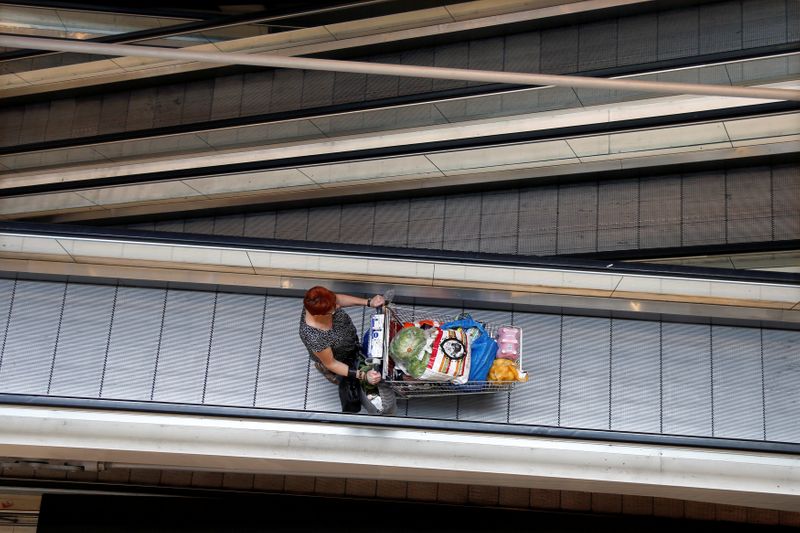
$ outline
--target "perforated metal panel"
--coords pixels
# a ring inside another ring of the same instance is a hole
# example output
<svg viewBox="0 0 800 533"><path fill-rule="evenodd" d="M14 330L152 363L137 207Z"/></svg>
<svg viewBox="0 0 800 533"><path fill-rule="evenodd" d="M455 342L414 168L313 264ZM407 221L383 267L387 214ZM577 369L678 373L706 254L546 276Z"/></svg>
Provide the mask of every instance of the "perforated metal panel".
<svg viewBox="0 0 800 533"><path fill-rule="evenodd" d="M183 111L185 93L187 86L183 84L171 84L158 87L155 102L154 125L156 127L167 126L180 123ZM205 102L200 102L201 106L208 104Z"/></svg>
<svg viewBox="0 0 800 533"><path fill-rule="evenodd" d="M524 366L529 378L527 385L515 388L511 393L511 403L509 417L511 423L547 425L558 426L561 358L561 316L529 313L515 313L513 324L523 329L523 346Z"/></svg>
<svg viewBox="0 0 800 533"><path fill-rule="evenodd" d="M129 106L129 112L127 118L125 130L130 131L152 128L154 121L156 92L156 88L148 88L136 91L132 91Z"/></svg>
<svg viewBox="0 0 800 533"><path fill-rule="evenodd" d="M365 74L341 73L335 72L333 100L334 104L347 103L361 101L365 98L366 88L366 82L367 78Z"/></svg>
<svg viewBox="0 0 800 533"><path fill-rule="evenodd" d="M558 201L559 189L555 187L545 187L534 189L524 189L520 191L519 208L519 236L518 250L520 254L545 255L551 255L556 253L558 233Z"/></svg>
<svg viewBox="0 0 800 533"><path fill-rule="evenodd" d="M248 73L244 75L244 80L242 93L241 114L245 116L267 113L271 110L271 98L273 78L273 71L262 71L260 72Z"/></svg>
<svg viewBox="0 0 800 533"><path fill-rule="evenodd" d="M97 134L104 134L122 131L126 124L129 106L130 96L130 92L122 92L120 93L113 93L103 96L100 112Z"/></svg>
<svg viewBox="0 0 800 533"><path fill-rule="evenodd" d="M540 60L541 72L546 73L561 74L573 72L577 71L578 51L578 27L568 27L564 28L549 29L541 32L541 47Z"/></svg>
<svg viewBox="0 0 800 533"><path fill-rule="evenodd" d="M662 432L669 434L690 434L704 436L712 435L712 420L710 334L710 327L705 325L663 323L662 328L662 341L663 419Z"/></svg>
<svg viewBox="0 0 800 533"><path fill-rule="evenodd" d="M274 212L268 212L264 213L246 215L244 223L244 236L258 238L274 238L275 232L276 216Z"/></svg>
<svg viewBox="0 0 800 533"><path fill-rule="evenodd" d="M578 70L588 70L612 67L617 65L616 50L616 44L618 40L616 20L611 20L582 25L579 30L579 51Z"/></svg>
<svg viewBox="0 0 800 533"><path fill-rule="evenodd" d="M211 111L211 119L216 120L235 117L239 116L241 110L243 75L217 77L214 84Z"/></svg>
<svg viewBox="0 0 800 533"><path fill-rule="evenodd" d="M800 442L800 423L798 423L798 412L800 408L800 373L800 332L763 329L764 386L766 425L766 440L792 442Z"/></svg>
<svg viewBox="0 0 800 533"><path fill-rule="evenodd" d="M681 193L681 178L677 176L665 176L657 178L645 178L640 180L640 212L639 245L642 248L681 246L681 224L682 216Z"/></svg>
<svg viewBox="0 0 800 533"><path fill-rule="evenodd" d="M162 326L166 290L134 287L118 287L109 341L105 370L100 397L116 399L150 400L153 392L155 366L161 340Z"/></svg>
<svg viewBox="0 0 800 533"><path fill-rule="evenodd" d="M299 299L268 296L266 314L262 339L261 360L256 399L256 406L263 407L294 409L304 409L309 371L309 358L308 353L298 335L299 319L302 309L302 303Z"/></svg>
<svg viewBox="0 0 800 533"><path fill-rule="evenodd" d="M658 433L661 429L661 360L660 323L654 322L623 320L612 320L611 348L611 429L623 431L636 431Z"/></svg>
<svg viewBox="0 0 800 533"><path fill-rule="evenodd" d="M206 121L210 119L214 85L213 80L200 80L186 84L183 97L184 105L182 105L180 122L183 124L201 122Z"/></svg>
<svg viewBox="0 0 800 533"><path fill-rule="evenodd" d="M408 246L408 236L410 215L410 201L407 199L399 199L394 201L376 203L376 207L375 224L373 232L373 244L382 244L388 246Z"/></svg>
<svg viewBox="0 0 800 533"><path fill-rule="evenodd" d="M558 230L557 253L583 253L596 251L597 245L596 236L598 200L597 196L598 192L597 186L582 184L568 184L560 187L558 198Z"/></svg>
<svg viewBox="0 0 800 533"><path fill-rule="evenodd" d="M441 199L433 198L425 198L421 199L412 199L410 203L410 212L408 226L408 245L412 247L429 248L441 248L443 241L444 217L444 203Z"/></svg>
<svg viewBox="0 0 800 533"><path fill-rule="evenodd" d="M300 71L278 69L274 71L271 99L271 112L285 111L299 108L301 104L304 72Z"/></svg>
<svg viewBox="0 0 800 533"><path fill-rule="evenodd" d="M772 239L772 198L770 184L770 168L766 167L738 170L732 170L728 172L726 178L727 212L727 241L732 243L737 242L749 242L768 241ZM800 203L795 210L795 214L800 219Z"/></svg>
<svg viewBox="0 0 800 533"><path fill-rule="evenodd" d="M214 235L237 236L242 236L244 232L244 215L233 215L231 216L215 217L214 224Z"/></svg>
<svg viewBox="0 0 800 533"><path fill-rule="evenodd" d="M516 190L482 194L480 228L480 252L517 254L519 227L518 229L519 215L519 194Z"/></svg>
<svg viewBox="0 0 800 533"><path fill-rule="evenodd" d="M76 104L74 99L65 99L51 102L45 135L45 141L57 139L68 138L71 133Z"/></svg>
<svg viewBox="0 0 800 533"><path fill-rule="evenodd" d="M52 364L57 342L66 284L18 280L14 294L14 304L12 308L2 354L2 366L0 366L0 390L13 393L46 394L50 383Z"/></svg>
<svg viewBox="0 0 800 533"><path fill-rule="evenodd" d="M19 144L25 144L43 141L46 129L50 106L49 103L38 103L34 104L29 104L24 107L24 114L21 128L19 131Z"/></svg>
<svg viewBox="0 0 800 533"><path fill-rule="evenodd" d="M7 279L0 279L0 357L1 359L3 352L3 347L5 344L7 334L12 302L14 297L15 289L15 281ZM2 368L2 360L0 359L0 371Z"/></svg>
<svg viewBox="0 0 800 533"><path fill-rule="evenodd" d="M338 242L340 238L340 231L342 208L338 206L322 207L309 210L308 217L308 221L307 240L313 241Z"/></svg>
<svg viewBox="0 0 800 533"><path fill-rule="evenodd" d="M54 359L51 381L48 393L60 396L95 397L99 394L104 369L116 289L114 286L70 284L67 290L57 347Z"/></svg>
<svg viewBox="0 0 800 533"><path fill-rule="evenodd" d="M699 28L698 8L694 7L683 8L664 12L658 14L658 60L664 60L679 57L689 57L698 54Z"/></svg>
<svg viewBox="0 0 800 533"><path fill-rule="evenodd" d="M304 71L304 78L302 88L302 107L316 107L333 104L333 99L334 77L334 72L314 71Z"/></svg>
<svg viewBox="0 0 800 533"><path fill-rule="evenodd" d="M772 173L774 232L773 238L777 240L788 239L800 239L800 217L798 213L800 209L800 166L781 166L773 169Z"/></svg>
<svg viewBox="0 0 800 533"><path fill-rule="evenodd" d="M609 428L610 378L610 320L606 319L585 317L564 317L562 336L561 374L560 387L560 425L568 427L579 427L605 429Z"/></svg>
<svg viewBox="0 0 800 533"><path fill-rule="evenodd" d="M306 240L308 225L308 209L300 209L302 210L282 211L276 212L275 238L281 239Z"/></svg>
<svg viewBox="0 0 800 533"><path fill-rule="evenodd" d="M761 330L755 329L714 326L712 330L713 374L714 436L726 437L764 439L764 407L763 382L761 358Z"/></svg>
<svg viewBox="0 0 800 533"><path fill-rule="evenodd" d="M255 295L219 293L217 297L207 375L204 392L203 402L207 404L249 406L255 403L255 389L260 360L261 336L265 313L265 296Z"/></svg>
<svg viewBox="0 0 800 533"><path fill-rule="evenodd" d="M619 40L617 46L618 50L617 55L619 65L629 65L656 61L658 57L658 14L647 14L620 18L618 24L618 30Z"/></svg>
<svg viewBox="0 0 800 533"><path fill-rule="evenodd" d="M786 34L787 22L786 5L793 3L792 1L778 0L744 0L742 4L742 38L744 47L754 47L775 44L782 41L782 37Z"/></svg>
<svg viewBox="0 0 800 533"><path fill-rule="evenodd" d="M206 377L209 354L211 326L214 309L215 294L200 292L170 289L167 296L160 346L156 367L152 399L156 401L198 403L202 403L203 389Z"/></svg>
<svg viewBox="0 0 800 533"><path fill-rule="evenodd" d="M741 48L742 34L741 30L742 18L742 13L740 9L732 9L731 3L714 4L699 6L699 27L703 29L699 36L699 53L704 54L722 52Z"/></svg>
<svg viewBox="0 0 800 533"><path fill-rule="evenodd" d="M339 242L355 244L372 244L373 238L376 211L374 202L373 203L361 204L343 206L341 213L341 223L339 235Z"/></svg>
<svg viewBox="0 0 800 533"><path fill-rule="evenodd" d="M634 180L604 182L598 189L597 240L597 250L605 250L638 249L639 207L639 180Z"/></svg>
<svg viewBox="0 0 800 533"><path fill-rule="evenodd" d="M709 202L708 198L724 198L725 192L725 177L723 172L712 172L683 177L682 194L682 214L683 218L682 231L682 245L687 246L726 242L725 211L725 201Z"/></svg>
<svg viewBox="0 0 800 533"><path fill-rule="evenodd" d="M444 198L445 217L444 221L442 247L449 250L478 251L480 246L481 211L482 203L480 195L457 195Z"/></svg>

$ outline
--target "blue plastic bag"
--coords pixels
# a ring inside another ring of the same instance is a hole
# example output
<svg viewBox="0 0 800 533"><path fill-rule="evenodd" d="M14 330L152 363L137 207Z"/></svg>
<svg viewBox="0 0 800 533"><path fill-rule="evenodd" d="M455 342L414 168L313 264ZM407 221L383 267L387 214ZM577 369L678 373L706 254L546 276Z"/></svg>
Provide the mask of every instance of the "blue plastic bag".
<svg viewBox="0 0 800 533"><path fill-rule="evenodd" d="M495 340L489 336L480 323L471 318L465 318L441 325L442 329L452 329L462 327L464 330L475 327L480 331L480 335L470 343L470 358L471 356L469 381L485 381L487 377L498 350L498 346Z"/></svg>

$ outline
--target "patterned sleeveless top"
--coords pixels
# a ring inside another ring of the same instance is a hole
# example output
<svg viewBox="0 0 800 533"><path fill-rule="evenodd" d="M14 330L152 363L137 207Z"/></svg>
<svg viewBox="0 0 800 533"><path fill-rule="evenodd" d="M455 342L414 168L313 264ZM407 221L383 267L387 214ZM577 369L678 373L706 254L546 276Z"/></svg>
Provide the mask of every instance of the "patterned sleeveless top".
<svg viewBox="0 0 800 533"><path fill-rule="evenodd" d="M319 352L327 348L331 348L335 359L342 362L349 363L356 359L359 349L358 337L356 328L347 312L338 307L333 315L333 326L328 332L308 325L305 320L306 312L303 308L300 318L299 335L308 350L312 360L319 361L313 352Z"/></svg>

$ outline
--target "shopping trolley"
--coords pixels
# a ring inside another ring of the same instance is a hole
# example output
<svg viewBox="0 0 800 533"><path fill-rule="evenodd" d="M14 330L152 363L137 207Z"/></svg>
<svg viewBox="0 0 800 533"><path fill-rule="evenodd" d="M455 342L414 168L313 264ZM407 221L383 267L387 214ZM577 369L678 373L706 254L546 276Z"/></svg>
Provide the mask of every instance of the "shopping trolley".
<svg viewBox="0 0 800 533"><path fill-rule="evenodd" d="M395 333L407 323L432 323L445 324L465 317L465 315L450 316L421 313L417 310L392 304L383 306L383 322L381 342L383 355L381 362L375 361L375 366L380 365L383 380L395 393L397 397L404 399L423 397L461 395L488 394L512 391L520 381L469 381L459 384L451 382L430 381L414 379L397 368L389 355L389 346ZM503 324L495 324L482 321L477 317L471 317L480 322L487 334L494 338L496 330ZM516 364L518 369L522 371L522 334L520 330L520 355Z"/></svg>

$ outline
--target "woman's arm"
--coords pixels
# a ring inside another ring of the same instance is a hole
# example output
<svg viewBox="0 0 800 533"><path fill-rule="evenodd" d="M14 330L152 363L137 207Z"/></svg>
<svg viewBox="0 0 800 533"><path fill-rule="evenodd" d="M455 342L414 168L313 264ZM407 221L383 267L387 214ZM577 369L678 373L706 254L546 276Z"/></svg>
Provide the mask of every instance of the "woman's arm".
<svg viewBox="0 0 800 533"><path fill-rule="evenodd" d="M340 294L336 293L336 303L338 307L361 306L367 306L375 308L379 307L384 304L384 298L380 295L376 295L368 299L366 298L352 296L344 294Z"/></svg>
<svg viewBox="0 0 800 533"><path fill-rule="evenodd" d="M360 370L356 371L351 375L349 366L339 361L334 358L332 350L329 347L319 352L314 353L321 363L330 371L340 376L344 377L350 375L360 380L366 379L370 384L375 385L380 381L381 377L377 371L372 370L366 372Z"/></svg>
<svg viewBox="0 0 800 533"><path fill-rule="evenodd" d="M321 363L330 371L337 375L345 377L349 375L350 369L348 365L339 361L334 358L332 350L329 347L319 352L314 352L314 353ZM363 372L358 371L356 377L362 380L363 376Z"/></svg>

